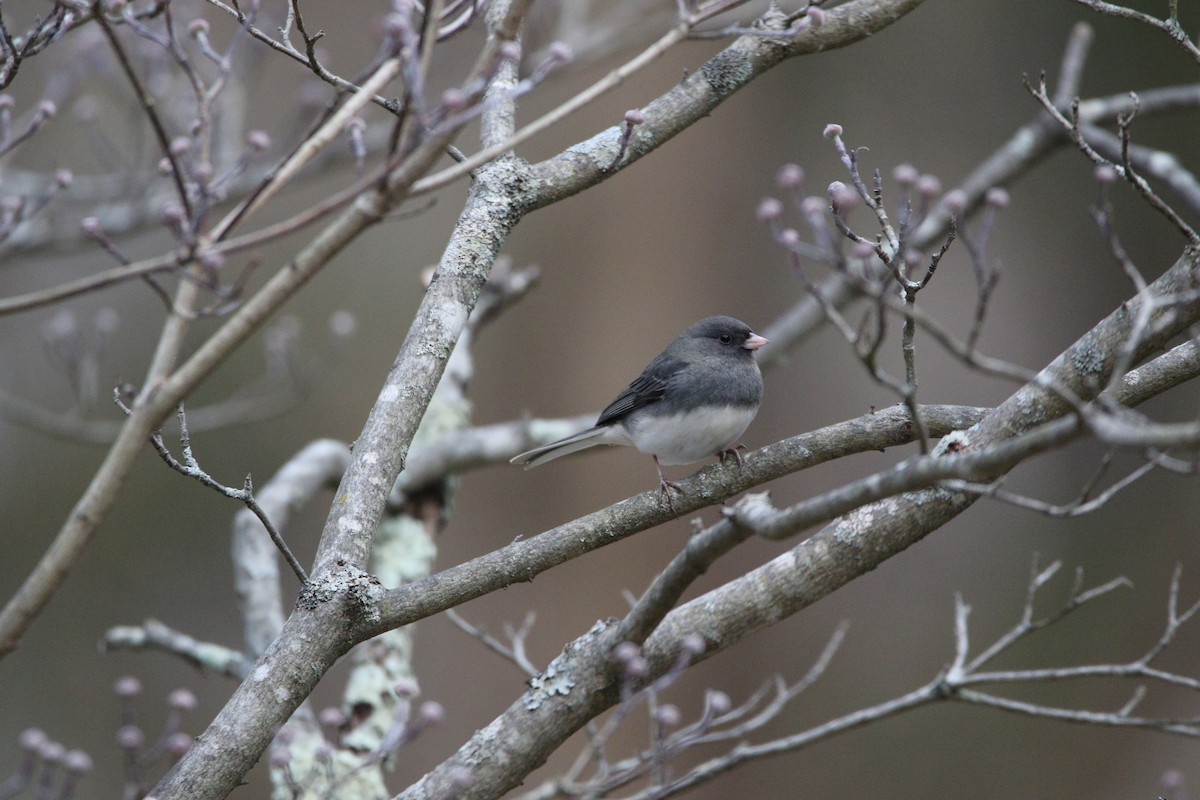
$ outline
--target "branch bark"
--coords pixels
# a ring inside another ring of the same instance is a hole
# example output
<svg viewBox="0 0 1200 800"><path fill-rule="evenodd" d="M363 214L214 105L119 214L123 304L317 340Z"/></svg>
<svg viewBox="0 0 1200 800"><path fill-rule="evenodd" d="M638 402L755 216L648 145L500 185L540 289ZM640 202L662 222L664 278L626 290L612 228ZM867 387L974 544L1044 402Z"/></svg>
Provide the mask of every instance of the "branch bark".
<svg viewBox="0 0 1200 800"><path fill-rule="evenodd" d="M679 663L681 643L688 637L701 636L707 646L700 659L722 651L754 632L788 618L899 553L969 508L977 497L930 487L860 507L772 561L672 611L646 640L642 652L649 664L648 683ZM403 800L495 797L519 784L571 735L619 700L620 678L611 652L626 632L623 625L602 621L569 645L545 670L554 680L534 681L532 687L491 723L476 733L457 753L398 796ZM1070 387L1082 398L1093 398L1107 385L1107 377L1133 330L1138 305L1149 300L1141 294L1122 305L1039 373L1043 381ZM1059 419L1066 427L1079 421L1066 416L1071 406L1036 383L1024 386L952 443L957 448L980 455L1046 423ZM1137 358L1142 360L1200 319L1200 254L1189 250L1151 286L1152 295L1191 297L1188 303L1157 311L1146 335L1137 343ZM1195 370L1175 371L1180 356L1196 368L1195 348L1185 348L1145 367L1148 384L1163 386L1158 373L1196 374ZM1122 381L1123 400L1133 403L1147 398L1137 371ZM944 439L934 455L947 455L950 441ZM463 789L463 775L471 775L470 785Z"/></svg>
<svg viewBox="0 0 1200 800"><path fill-rule="evenodd" d="M521 161L507 156L478 171L465 207L415 319L361 435L322 536L311 581L281 633L192 750L165 776L153 793L159 797L220 798L231 790L268 745L272 736L309 693L326 670L354 644L379 632L384 590L363 570L391 484L402 468L410 441L507 234L527 212L568 195L552 190ZM843 45L873 34L919 4L919 0L858 0L834 10L835 24L824 27L793 53L788 47L757 37L742 37L700 70L706 76L702 99L676 124L638 145L643 153L666 142L683 127L701 118L738 88L791 55L820 50L827 27L830 44ZM422 171L408 166L388 181L393 192L403 192ZM608 176L591 170L574 191ZM668 109L656 113L665 121Z"/></svg>

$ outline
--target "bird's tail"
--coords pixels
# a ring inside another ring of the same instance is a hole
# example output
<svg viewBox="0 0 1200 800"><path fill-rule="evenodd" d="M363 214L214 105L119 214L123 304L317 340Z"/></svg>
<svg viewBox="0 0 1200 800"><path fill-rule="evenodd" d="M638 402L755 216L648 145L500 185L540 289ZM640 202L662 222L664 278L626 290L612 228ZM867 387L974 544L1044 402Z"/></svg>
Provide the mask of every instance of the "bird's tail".
<svg viewBox="0 0 1200 800"><path fill-rule="evenodd" d="M611 444L611 426L597 426L549 444L530 450L511 459L510 463L523 465L527 470L552 460L590 447L605 444Z"/></svg>

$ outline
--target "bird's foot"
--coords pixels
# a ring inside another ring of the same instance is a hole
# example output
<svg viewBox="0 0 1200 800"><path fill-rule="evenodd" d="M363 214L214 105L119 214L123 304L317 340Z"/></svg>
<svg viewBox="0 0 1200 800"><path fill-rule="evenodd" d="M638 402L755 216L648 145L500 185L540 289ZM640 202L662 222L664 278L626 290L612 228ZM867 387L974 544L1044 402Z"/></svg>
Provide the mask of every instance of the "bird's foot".
<svg viewBox="0 0 1200 800"><path fill-rule="evenodd" d="M676 492L680 494L684 494L683 489L676 483L666 479L660 475L660 498L664 499L667 505L675 517L678 518L679 514L673 503L672 493Z"/></svg>
<svg viewBox="0 0 1200 800"><path fill-rule="evenodd" d="M653 457L660 484L660 499L665 499L667 506L677 519L679 515L673 501L672 493L676 492L680 494L684 494L683 489L676 483L667 479L663 473L657 457Z"/></svg>
<svg viewBox="0 0 1200 800"><path fill-rule="evenodd" d="M736 461L739 471L743 464L743 459L741 451L749 449L743 444L739 444L735 447L725 449L720 451L716 454L723 466L727 457L733 457Z"/></svg>

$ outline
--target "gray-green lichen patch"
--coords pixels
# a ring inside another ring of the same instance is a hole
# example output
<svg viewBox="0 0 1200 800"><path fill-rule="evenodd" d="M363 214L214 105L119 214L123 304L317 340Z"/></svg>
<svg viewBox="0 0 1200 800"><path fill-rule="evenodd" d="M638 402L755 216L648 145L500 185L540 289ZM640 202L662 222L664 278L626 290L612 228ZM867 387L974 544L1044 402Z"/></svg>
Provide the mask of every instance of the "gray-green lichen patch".
<svg viewBox="0 0 1200 800"><path fill-rule="evenodd" d="M615 621L611 620L598 620L584 636L568 644L564 651L548 665L545 671L530 680L530 687L524 698L524 706L529 711L535 711L555 696L568 696L576 685L573 676L573 667L581 657L586 658L587 652Z"/></svg>
<svg viewBox="0 0 1200 800"><path fill-rule="evenodd" d="M384 592L383 587L375 577L365 572L344 567L327 571L310 579L302 588L297 600L299 606L309 610L314 610L323 604L333 601L344 594L356 607L356 611L362 619L374 621L378 619L379 611L379 604Z"/></svg>
<svg viewBox="0 0 1200 800"><path fill-rule="evenodd" d="M715 56L704 64L699 71L716 96L722 98L728 96L745 84L753 77L753 69L743 54L734 50L725 50Z"/></svg>
<svg viewBox="0 0 1200 800"><path fill-rule="evenodd" d="M1100 348L1086 345L1075 347L1071 354L1071 362L1073 367L1081 377L1093 377L1098 375L1105 369L1105 354Z"/></svg>
<svg viewBox="0 0 1200 800"><path fill-rule="evenodd" d="M568 696L576 684L567 670L560 671L556 661L550 664L544 672L531 679L530 688L525 697L525 706L527 710L532 711L537 710L545 702L553 696Z"/></svg>

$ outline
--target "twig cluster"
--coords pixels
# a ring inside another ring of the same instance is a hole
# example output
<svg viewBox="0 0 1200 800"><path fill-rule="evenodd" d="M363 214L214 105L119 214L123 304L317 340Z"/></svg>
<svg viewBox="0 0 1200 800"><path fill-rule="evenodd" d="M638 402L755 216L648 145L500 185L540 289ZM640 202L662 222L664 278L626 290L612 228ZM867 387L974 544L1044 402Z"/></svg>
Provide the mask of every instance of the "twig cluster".
<svg viewBox="0 0 1200 800"><path fill-rule="evenodd" d="M41 729L30 728L21 732L17 740L21 751L21 759L14 773L0 782L0 797L4 800L18 796L28 789L32 789L36 797L54 800L71 800L75 797L79 781L94 769L91 756L83 750L75 749L69 750L62 744L53 740Z"/></svg>

